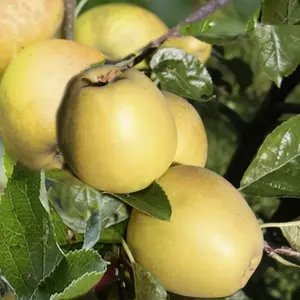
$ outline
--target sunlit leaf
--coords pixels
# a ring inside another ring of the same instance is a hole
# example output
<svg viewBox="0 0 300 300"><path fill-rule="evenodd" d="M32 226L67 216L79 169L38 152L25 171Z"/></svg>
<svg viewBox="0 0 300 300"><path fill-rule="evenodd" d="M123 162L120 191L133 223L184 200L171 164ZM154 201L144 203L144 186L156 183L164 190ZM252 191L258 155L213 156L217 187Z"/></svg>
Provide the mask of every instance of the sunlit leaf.
<svg viewBox="0 0 300 300"><path fill-rule="evenodd" d="M253 22L253 17L259 12L261 5L261 0L231 0L229 3L219 9L212 14L202 20L201 21L186 25L182 25L180 30L182 34L197 36L202 40L216 44L222 44L233 40L246 33L249 28L253 26L248 24Z"/></svg>
<svg viewBox="0 0 300 300"><path fill-rule="evenodd" d="M107 263L99 255L96 251L90 250L81 250L79 251L69 252L62 260L51 275L48 277L41 283L36 291L32 300L62 300L73 299L88 292L103 276L107 268Z"/></svg>
<svg viewBox="0 0 300 300"><path fill-rule="evenodd" d="M299 63L300 59L299 46L300 48L300 26L292 25L279 26L267 25L257 25L254 30L250 34L250 36L259 51L258 59L267 75L280 87L282 79L290 74L295 70Z"/></svg>
<svg viewBox="0 0 300 300"><path fill-rule="evenodd" d="M300 251L300 220L298 225L294 225L281 227L280 228L284 236L287 240L293 249Z"/></svg>
<svg viewBox="0 0 300 300"><path fill-rule="evenodd" d="M195 56L188 54L182 50L174 48L165 48L157 51L150 61L150 66L153 72L153 76L158 80L163 90L169 91L190 99L202 101L210 100L213 93L213 89L211 77L203 64Z"/></svg>
<svg viewBox="0 0 300 300"><path fill-rule="evenodd" d="M243 193L256 196L271 197L291 197L300 198L300 187L299 183L300 173L300 115L290 119L279 126L270 134L268 135L251 164L246 171L242 179L240 189Z"/></svg>
<svg viewBox="0 0 300 300"><path fill-rule="evenodd" d="M0 203L0 268L3 274L21 298L28 299L33 293L40 281L46 276L51 273L63 257L63 254L56 244L52 224L48 214L41 203L40 199L41 193L40 191L42 178L40 172L30 172L19 166L16 166L8 182Z"/></svg>

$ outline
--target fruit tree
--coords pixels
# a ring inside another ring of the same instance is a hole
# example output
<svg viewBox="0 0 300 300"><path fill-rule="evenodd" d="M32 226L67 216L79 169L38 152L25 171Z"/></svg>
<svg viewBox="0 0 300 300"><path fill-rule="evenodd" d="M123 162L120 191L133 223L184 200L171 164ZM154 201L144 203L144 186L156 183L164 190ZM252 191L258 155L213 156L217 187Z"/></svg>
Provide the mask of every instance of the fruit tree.
<svg viewBox="0 0 300 300"><path fill-rule="evenodd" d="M251 300L298 300L300 296L300 87L300 0L0 0L0 300L196 300L200 299Z"/></svg>

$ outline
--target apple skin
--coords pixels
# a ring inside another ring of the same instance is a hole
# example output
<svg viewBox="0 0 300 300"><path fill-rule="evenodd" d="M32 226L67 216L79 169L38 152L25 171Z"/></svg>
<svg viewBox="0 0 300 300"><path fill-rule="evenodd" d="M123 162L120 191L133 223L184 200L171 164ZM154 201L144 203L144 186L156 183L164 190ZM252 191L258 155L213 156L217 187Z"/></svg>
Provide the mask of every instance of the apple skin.
<svg viewBox="0 0 300 300"><path fill-rule="evenodd" d="M207 158L208 144L206 132L204 125L200 116L195 108L188 101L181 97L171 92L163 91L163 93L166 98L171 109L176 123L178 140L176 153L174 159L174 163L179 164L192 165L201 167L205 166Z"/></svg>
<svg viewBox="0 0 300 300"><path fill-rule="evenodd" d="M120 59L136 51L168 31L168 27L152 12L134 4L124 3L111 3L97 6L85 12L78 17L75 26L75 40L81 43L97 48L111 59Z"/></svg>
<svg viewBox="0 0 300 300"><path fill-rule="evenodd" d="M122 70L116 66L106 65L102 67L91 69L78 75L70 84L58 112L57 119L57 128L58 144L66 162L74 173L85 183L100 190L113 193L132 193L146 188L166 171L173 162L177 144L177 132L174 118L166 100L162 93L146 75L134 68ZM104 82L110 78L109 83Z"/></svg>
<svg viewBox="0 0 300 300"><path fill-rule="evenodd" d="M12 59L23 48L35 42L53 37L63 21L64 5L63 0L1 0L0 5L0 77Z"/></svg>
<svg viewBox="0 0 300 300"><path fill-rule="evenodd" d="M56 159L56 113L59 106L68 82L75 75L92 64L104 60L104 55L95 49L72 41L59 39L50 39L34 43L20 51L7 68L2 78L0 85L0 129L5 148L13 158L19 161L23 165L33 170L61 168L61 162Z"/></svg>
<svg viewBox="0 0 300 300"><path fill-rule="evenodd" d="M172 213L170 222L157 219L134 209L131 214L127 230L127 243L136 261L156 276L168 291L182 296L206 298L222 298L233 294L245 286L261 261L263 250L263 235L258 222L253 212L241 194L229 182L219 175L207 169L193 166L178 165L170 168L157 182L167 194L172 208Z"/></svg>
<svg viewBox="0 0 300 300"><path fill-rule="evenodd" d="M179 37L172 37L165 41L161 47L160 46L161 49L166 48L177 48L183 50L188 53L196 57L204 64L205 64L210 57L211 55L212 49L212 45L202 41L192 36L181 36Z"/></svg>

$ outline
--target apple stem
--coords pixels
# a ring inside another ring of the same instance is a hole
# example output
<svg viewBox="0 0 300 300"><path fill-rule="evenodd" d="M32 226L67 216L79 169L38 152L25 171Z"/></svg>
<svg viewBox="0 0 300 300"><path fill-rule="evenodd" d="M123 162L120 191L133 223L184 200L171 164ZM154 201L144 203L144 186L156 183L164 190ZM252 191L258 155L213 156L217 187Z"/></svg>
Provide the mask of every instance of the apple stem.
<svg viewBox="0 0 300 300"><path fill-rule="evenodd" d="M75 14L76 4L76 0L64 0L64 5L65 9L64 11L63 30L63 34L65 39L70 40L74 40L74 32Z"/></svg>
<svg viewBox="0 0 300 300"><path fill-rule="evenodd" d="M132 265L136 263L134 258L129 248L124 239L122 239L122 245L130 261L130 262Z"/></svg>

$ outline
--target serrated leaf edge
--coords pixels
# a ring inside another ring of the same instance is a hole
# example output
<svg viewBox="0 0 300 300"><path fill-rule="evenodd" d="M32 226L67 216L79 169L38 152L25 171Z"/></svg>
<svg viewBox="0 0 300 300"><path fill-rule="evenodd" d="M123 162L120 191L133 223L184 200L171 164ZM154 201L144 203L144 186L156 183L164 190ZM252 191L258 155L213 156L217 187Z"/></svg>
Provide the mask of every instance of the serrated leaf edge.
<svg viewBox="0 0 300 300"><path fill-rule="evenodd" d="M107 269L107 266L106 269L102 272L92 271L94 272L88 272L84 274L80 277L74 280L65 288L63 292L58 293L52 294L49 300L55 300L57 296L58 297L62 295L74 286L78 282L83 278L86 276L99 275L100 277L100 275L105 273ZM78 296L80 296L79 294Z"/></svg>
<svg viewBox="0 0 300 300"><path fill-rule="evenodd" d="M63 259L64 259L70 255L79 252L83 252L83 251L87 253L88 252L93 252L98 255L98 257L104 261L103 259L98 252L92 249L78 249L71 251L66 254L62 253L64 254L55 267L51 272L41 280L39 282L36 288L31 296L29 300L32 300L38 290L39 286L48 279L52 275ZM62 251L60 247L58 248Z"/></svg>

